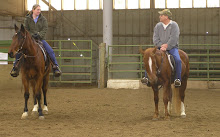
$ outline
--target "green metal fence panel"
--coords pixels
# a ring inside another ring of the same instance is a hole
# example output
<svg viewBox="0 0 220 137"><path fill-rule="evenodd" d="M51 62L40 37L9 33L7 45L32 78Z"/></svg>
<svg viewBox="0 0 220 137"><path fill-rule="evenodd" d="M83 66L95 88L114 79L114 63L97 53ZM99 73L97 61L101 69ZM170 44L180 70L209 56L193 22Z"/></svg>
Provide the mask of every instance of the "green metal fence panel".
<svg viewBox="0 0 220 137"><path fill-rule="evenodd" d="M180 44L180 49L183 49L188 55L191 60L190 61L190 80L206 80L204 81L220 80L220 77L211 77L211 75L214 76L220 76L220 65L219 67L220 61L220 54L218 53L220 44ZM108 51L108 72L110 77L111 75L110 79L112 79L112 74L125 73L139 73L139 77L129 78L132 79L140 79L143 77L143 73L145 72L143 65L143 59L141 54L137 53L132 54L120 53L114 53L114 52L110 55ZM155 47L152 45L111 45L107 47L109 52L109 48L113 48L126 47L124 48L131 47L137 48L142 47L146 48L151 47ZM129 70L123 69L117 70L112 67L115 65L140 65L138 66L140 67L135 70ZM136 62L126 61L115 61L114 58L119 58L121 57L134 57L139 58L139 62L135 61ZM202 61L196 58L200 58L205 61ZM212 67L210 66L215 66L213 65L219 65L216 67ZM110 59L111 57L113 61L110 61L109 57ZM192 65L195 65L199 67L195 67ZM195 51L191 54L190 52ZM187 51L190 51L189 53ZM120 79L125 79L123 78L122 78ZM215 60L212 59L217 59Z"/></svg>
<svg viewBox="0 0 220 137"><path fill-rule="evenodd" d="M65 68L78 68L80 69L87 68L90 70L87 72L67 72L61 71L63 72L61 76L62 77L56 78L53 81L52 79L48 82L53 83L92 83L92 44L92 40L47 40L47 42L54 43L51 45L56 45L59 47L54 46L54 52L57 52L59 56L55 58L59 61L58 62L61 69L61 70ZM0 52L7 53L8 51L8 49L12 41L10 40L4 40L0 41ZM89 61L89 64L83 65L82 64L76 65L75 64L73 65L67 64L69 65L62 64L63 60L78 60L82 61L86 60ZM64 52L78 52L89 53L89 56L71 57L73 56L62 56ZM89 77L88 79L80 80L64 80L66 79L62 78L66 76L85 76ZM68 49L64 48L64 45L62 45L66 42L70 42L74 44L72 45L77 48L75 49L72 48ZM81 43L86 43L86 45L88 45L87 49L82 49L77 46L76 42ZM14 59L12 58L8 58L8 60L0 60L1 61L14 61ZM53 75L51 72L50 74L51 78Z"/></svg>

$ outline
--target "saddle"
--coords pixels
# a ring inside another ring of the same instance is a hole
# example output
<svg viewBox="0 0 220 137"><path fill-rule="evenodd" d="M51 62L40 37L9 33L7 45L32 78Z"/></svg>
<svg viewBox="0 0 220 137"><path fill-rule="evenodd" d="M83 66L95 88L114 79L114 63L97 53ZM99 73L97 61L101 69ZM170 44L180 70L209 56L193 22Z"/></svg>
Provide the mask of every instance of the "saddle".
<svg viewBox="0 0 220 137"><path fill-rule="evenodd" d="M44 47L43 48L43 43L39 40L34 39L34 40L36 43L40 48L42 53L43 53L45 64L45 70L48 66L50 61L47 53Z"/></svg>
<svg viewBox="0 0 220 137"><path fill-rule="evenodd" d="M171 77L171 81L174 82L176 71L176 66L175 61L173 56L167 52L166 52L169 64L170 64L172 70Z"/></svg>

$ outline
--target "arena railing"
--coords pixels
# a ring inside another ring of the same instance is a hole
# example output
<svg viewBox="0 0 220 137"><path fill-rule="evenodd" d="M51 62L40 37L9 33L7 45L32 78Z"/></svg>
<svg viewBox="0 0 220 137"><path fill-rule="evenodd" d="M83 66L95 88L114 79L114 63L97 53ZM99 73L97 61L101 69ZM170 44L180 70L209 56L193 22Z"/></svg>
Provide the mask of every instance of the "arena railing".
<svg viewBox="0 0 220 137"><path fill-rule="evenodd" d="M53 78L48 82L53 83L92 83L92 40L47 40L47 41L52 47L57 54L55 54L59 56L55 58L58 60L59 65L62 71L62 68L78 68L82 70L85 68L89 69L89 71L83 72L82 71L78 72L64 72L63 70L61 77L57 78ZM12 41L10 40L3 40L1 41L0 42L0 52L7 53L8 53L8 49L11 44ZM62 60L88 60L89 63L85 65L80 64L80 65L63 64L64 61ZM82 81L81 79L75 80L65 80L62 78L66 76L83 76L88 77L90 78L84 78ZM0 60L1 61L8 61L9 65L10 63L11 65L14 60L14 58L10 58L9 56L8 60ZM82 53L78 56L75 56L74 58L73 54L74 52L77 53L75 52ZM84 45L82 44L86 45L86 49L81 47ZM64 43L71 43L68 45L64 45ZM71 54L71 56L66 56L64 55L68 55ZM50 73L51 76L54 74ZM69 47L70 48L65 48L65 47ZM69 52L69 54L66 53ZM79 46L80 44L80 48Z"/></svg>
<svg viewBox="0 0 220 137"><path fill-rule="evenodd" d="M220 53L219 55L220 47L219 49L220 44L180 44L180 49L184 50L188 55L190 59L190 73L189 80L213 81L220 80ZM138 50L140 46L144 49L144 48L153 47L153 45L112 45L108 46L108 68L109 79L115 79L113 75L111 74L122 73L126 73L126 75L130 75L127 73L139 73L135 76L137 77L129 78L125 78L128 79L139 79L143 78L145 70L144 71L143 63L142 59L143 60L142 56L139 52L139 50ZM126 67L122 67L119 69L114 69L113 65L139 65L139 68L130 70L126 69ZM132 62L128 61L120 61L120 57L134 57L139 58L139 61ZM131 48L132 46L134 51L134 48L136 52L131 54L125 53L120 53L120 51L122 51L126 49L127 48ZM112 54L109 53L109 48L112 48ZM118 48L125 48L122 50L115 50ZM123 78L115 78L118 79L125 79ZM116 51L119 53L114 53ZM118 59L113 59L116 58Z"/></svg>

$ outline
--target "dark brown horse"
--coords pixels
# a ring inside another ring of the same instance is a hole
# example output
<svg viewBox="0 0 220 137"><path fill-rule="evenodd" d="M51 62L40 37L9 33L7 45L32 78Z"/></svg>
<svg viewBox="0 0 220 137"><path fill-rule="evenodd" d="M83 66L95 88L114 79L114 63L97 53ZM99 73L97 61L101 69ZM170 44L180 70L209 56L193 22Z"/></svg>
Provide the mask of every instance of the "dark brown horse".
<svg viewBox="0 0 220 137"><path fill-rule="evenodd" d="M44 56L39 46L36 42L31 36L28 31L27 32L22 24L20 31L19 29L15 24L15 35L13 36L11 46L9 47L9 51L8 53L11 58L15 57L16 54L20 53L23 59L21 63L22 83L24 87L25 92L24 93L25 102L24 113L23 113L21 118L24 119L28 117L28 109L27 105L29 97L29 83L32 87L33 91L34 103L34 107L32 111L32 113L37 113L38 110L39 115L39 119L44 119L44 116L42 111L41 102L41 89L42 89L44 97L44 106L43 111L47 112L48 111L47 106L46 94L48 89L48 85L50 68L50 64L48 60L44 62ZM48 67L46 67L46 62L48 63Z"/></svg>
<svg viewBox="0 0 220 137"><path fill-rule="evenodd" d="M149 48L144 51L144 50L140 49L140 51L143 55L143 59L146 71L153 90L154 92L155 112L154 117L153 115L153 120L157 120L159 117L158 105L159 99L159 88L158 88L161 84L163 87L163 100L165 107L165 119L170 119L171 108L172 94L172 90L171 85L173 82L172 74L172 70L170 65L168 61L167 55L166 53L162 51L157 49L157 47L153 48ZM174 92L173 90L175 102L174 103L177 113L181 115L181 117L186 117L184 103L185 94L185 90L187 85L187 81L189 74L189 59L187 55L184 51L180 50L179 51L179 52L182 64L182 71L181 75L182 79L182 83L180 87L174 87Z"/></svg>

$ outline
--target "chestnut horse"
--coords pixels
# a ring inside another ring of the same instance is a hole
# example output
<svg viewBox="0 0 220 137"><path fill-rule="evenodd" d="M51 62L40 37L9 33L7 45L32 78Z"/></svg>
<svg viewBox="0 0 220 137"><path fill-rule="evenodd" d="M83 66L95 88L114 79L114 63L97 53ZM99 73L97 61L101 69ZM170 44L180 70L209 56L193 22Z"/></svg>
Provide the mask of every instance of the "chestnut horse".
<svg viewBox="0 0 220 137"><path fill-rule="evenodd" d="M151 84L152 88L154 92L155 112L153 118L153 120L157 120L159 117L158 105L159 99L159 88L160 84L163 88L163 100L165 107L165 119L170 119L171 107L172 95L172 91L171 84L173 84L172 71L171 67L168 60L166 52L160 50L159 51L157 47L153 48L149 48L144 51L144 50L140 49L141 54L142 52L144 64L148 77L149 77L149 81ZM189 74L189 60L188 56L184 51L180 50L179 51L179 52L182 64L182 68L181 79L182 77L181 86L179 87L174 87L174 92L173 90L174 95L176 112L182 117L186 117L184 103L185 94L185 90L187 85L187 81Z"/></svg>
<svg viewBox="0 0 220 137"><path fill-rule="evenodd" d="M34 107L32 111L32 113L37 113L38 110L39 115L39 119L44 119L44 116L42 111L41 102L41 89L42 89L44 97L44 106L43 111L48 112L47 104L46 95L48 89L48 85L50 68L50 63L48 57L46 62L45 60L44 62L44 56L39 46L36 42L31 36L28 31L26 31L22 23L20 30L15 24L15 35L13 36L11 46L10 44L8 55L12 58L16 56L16 54L20 53L21 54L21 58L24 58L18 63L21 63L22 83L24 87L24 93L25 103L24 112L21 118L25 120L28 116L28 109L27 105L29 97L29 83L32 87L33 91L34 103ZM46 63L48 64L46 67Z"/></svg>

